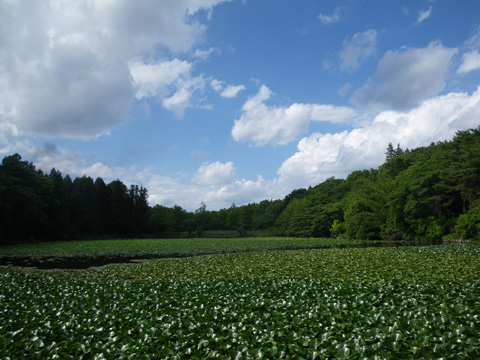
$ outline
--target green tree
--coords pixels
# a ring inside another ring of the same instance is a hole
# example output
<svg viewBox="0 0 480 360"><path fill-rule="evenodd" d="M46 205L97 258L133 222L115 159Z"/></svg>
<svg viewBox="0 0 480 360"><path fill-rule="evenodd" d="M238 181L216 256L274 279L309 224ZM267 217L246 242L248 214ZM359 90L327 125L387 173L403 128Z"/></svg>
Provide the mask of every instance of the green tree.
<svg viewBox="0 0 480 360"><path fill-rule="evenodd" d="M94 186L94 201L93 210L95 221L96 226L95 227L98 234L104 235L108 234L109 212L109 196L107 186L102 178L98 177L95 181Z"/></svg>
<svg viewBox="0 0 480 360"><path fill-rule="evenodd" d="M59 239L66 240L72 237L72 231L70 218L69 197L69 193L65 182L60 171L53 168L48 175L48 179L52 182L53 188L53 198L52 215L50 219L57 233L54 237Z"/></svg>
<svg viewBox="0 0 480 360"><path fill-rule="evenodd" d="M237 224L237 231L239 232L240 236L246 236L247 232L253 228L253 206L249 204L249 205L244 206L240 207L238 218L239 220Z"/></svg>
<svg viewBox="0 0 480 360"><path fill-rule="evenodd" d="M195 220L194 220L196 231L198 236L201 236L207 227L207 215L206 204L202 201L200 206L195 212Z"/></svg>
<svg viewBox="0 0 480 360"><path fill-rule="evenodd" d="M109 207L109 214L107 226L110 235L119 236L127 236L131 234L132 224L132 202L128 195L127 187L119 180L115 180L108 184L107 187Z"/></svg>
<svg viewBox="0 0 480 360"><path fill-rule="evenodd" d="M24 240L43 239L55 238L56 230L53 225L56 220L54 218L58 213L55 209L55 205L53 187L52 183L40 170L36 170L33 164L26 161L22 161L19 153L3 158L0 168L0 203L2 206L2 215L0 226L2 229L0 232L1 242L6 243Z"/></svg>
<svg viewBox="0 0 480 360"><path fill-rule="evenodd" d="M171 221L170 223L171 213L174 210L167 207L158 204L150 209L149 218L149 227L155 236L163 236L163 235L173 231Z"/></svg>
<svg viewBox="0 0 480 360"><path fill-rule="evenodd" d="M131 212L131 228L130 232L134 234L143 234L147 232L149 223L148 220L149 213L148 196L148 190L142 186L135 185L131 185L128 194L129 199L132 207Z"/></svg>
<svg viewBox="0 0 480 360"><path fill-rule="evenodd" d="M480 240L480 201L477 201L469 210L468 212L462 214L457 218L456 223L454 228L454 232L456 237L462 239L469 239Z"/></svg>
<svg viewBox="0 0 480 360"><path fill-rule="evenodd" d="M169 224L170 222L170 227L174 232L178 234L185 230L185 222L188 218L188 214L187 213L181 206L177 205L173 206L173 210L170 215Z"/></svg>
<svg viewBox="0 0 480 360"><path fill-rule="evenodd" d="M369 170L371 171L354 172L351 179L347 178L347 182L353 182L351 191L347 197L347 207L344 214L346 235L351 238L362 239L380 239L382 236L382 230L386 221L388 210L387 199L389 194L392 189L392 184L389 177L380 175L378 170Z"/></svg>
<svg viewBox="0 0 480 360"><path fill-rule="evenodd" d="M95 189L93 179L86 176L74 178L69 204L70 206L71 221L73 222L75 233L82 237L88 237L96 233L96 219L93 210L95 203Z"/></svg>
<svg viewBox="0 0 480 360"><path fill-rule="evenodd" d="M238 224L239 220L239 209L234 202L228 210L227 209L227 214L225 222L226 226L228 230L233 230L237 229Z"/></svg>

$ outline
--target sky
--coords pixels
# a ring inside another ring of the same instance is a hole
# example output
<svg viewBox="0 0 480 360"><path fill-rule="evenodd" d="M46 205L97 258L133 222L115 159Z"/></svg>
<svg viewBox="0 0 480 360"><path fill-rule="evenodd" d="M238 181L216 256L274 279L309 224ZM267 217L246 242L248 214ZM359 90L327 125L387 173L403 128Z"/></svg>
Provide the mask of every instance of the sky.
<svg viewBox="0 0 480 360"><path fill-rule="evenodd" d="M454 138L456 131L480 126L480 0L424 0L396 1L374 0L82 0L0 0L0 157L17 153L47 173L54 167L64 175L100 177L107 182L119 179L127 185L140 184L148 189L150 205L179 206L191 212L205 203L208 211L272 199L281 199L294 190L316 185L331 177L345 178L351 171L376 168L384 162L388 143L411 149Z"/></svg>

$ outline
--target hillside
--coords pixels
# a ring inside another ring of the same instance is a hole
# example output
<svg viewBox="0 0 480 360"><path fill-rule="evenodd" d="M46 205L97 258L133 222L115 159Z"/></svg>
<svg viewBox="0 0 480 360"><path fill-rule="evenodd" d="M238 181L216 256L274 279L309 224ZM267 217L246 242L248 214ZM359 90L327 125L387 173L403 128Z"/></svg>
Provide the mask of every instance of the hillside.
<svg viewBox="0 0 480 360"><path fill-rule="evenodd" d="M480 237L480 128L457 132L453 140L411 150L389 144L386 151L386 160L379 168L352 172L346 179L330 178L314 187L296 190L281 200L265 200L259 203L231 207L217 211L208 211L205 203L192 214L177 206L170 208L159 205L148 207L148 189L136 185L126 186L118 179L107 185L100 177L95 180L85 176L72 179L53 168L47 175L16 154L4 158L0 167L0 244L20 241L147 236L156 237L174 237L184 233L190 236L200 236L207 231L230 231L243 236L254 230L281 236L306 237L341 237L361 239L418 240L436 240L444 238L476 239Z"/></svg>

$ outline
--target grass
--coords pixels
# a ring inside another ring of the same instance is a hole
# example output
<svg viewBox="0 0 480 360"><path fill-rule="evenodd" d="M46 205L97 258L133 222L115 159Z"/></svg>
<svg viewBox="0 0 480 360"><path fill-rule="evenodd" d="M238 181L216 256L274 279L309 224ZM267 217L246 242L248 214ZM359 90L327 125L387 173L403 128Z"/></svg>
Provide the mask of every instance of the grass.
<svg viewBox="0 0 480 360"><path fill-rule="evenodd" d="M119 264L79 271L57 270L42 271L7 267L0 267L0 358L89 358L98 359L147 358L177 359L192 358L253 359L398 358L478 358L480 354L480 247L475 245L458 245L388 248L333 248L322 250L263 251L259 244L260 251L179 259L150 260L136 264Z"/></svg>

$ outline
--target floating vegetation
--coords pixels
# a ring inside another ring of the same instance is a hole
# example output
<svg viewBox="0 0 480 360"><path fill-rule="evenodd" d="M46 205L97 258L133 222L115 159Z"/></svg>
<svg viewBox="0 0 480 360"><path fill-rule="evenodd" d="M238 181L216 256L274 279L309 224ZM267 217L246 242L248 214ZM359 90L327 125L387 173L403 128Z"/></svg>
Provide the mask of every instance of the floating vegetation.
<svg viewBox="0 0 480 360"><path fill-rule="evenodd" d="M144 358L180 359L189 358L254 359L393 358L478 358L480 354L480 246L450 245L423 247L308 250L258 252L180 259L152 260L136 264L121 264L86 270L53 270L45 271L7 267L0 267L0 358L20 358L75 359L79 358L108 359Z"/></svg>

